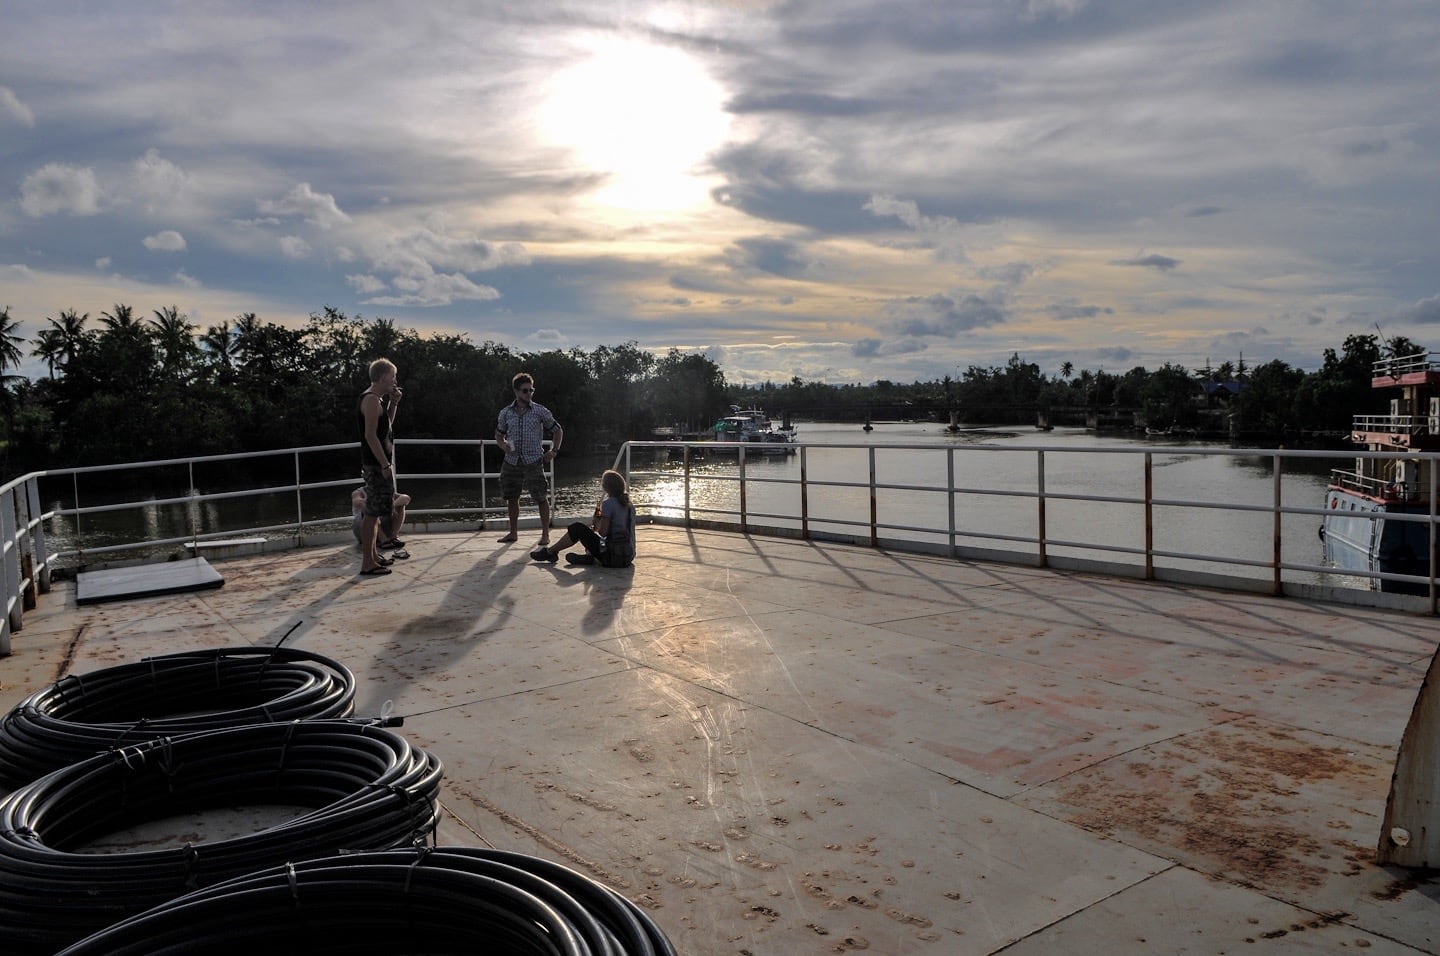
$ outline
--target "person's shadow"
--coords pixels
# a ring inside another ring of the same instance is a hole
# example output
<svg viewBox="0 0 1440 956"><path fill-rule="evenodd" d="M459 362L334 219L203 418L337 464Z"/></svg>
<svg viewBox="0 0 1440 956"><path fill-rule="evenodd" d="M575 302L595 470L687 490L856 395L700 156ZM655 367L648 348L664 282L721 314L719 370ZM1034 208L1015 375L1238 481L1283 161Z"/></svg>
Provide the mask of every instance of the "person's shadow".
<svg viewBox="0 0 1440 956"><path fill-rule="evenodd" d="M624 568L607 568L597 565L568 566L546 565L560 587L582 587L589 600L589 605L579 621L579 629L582 635L608 634L627 594L634 582L634 565Z"/></svg>

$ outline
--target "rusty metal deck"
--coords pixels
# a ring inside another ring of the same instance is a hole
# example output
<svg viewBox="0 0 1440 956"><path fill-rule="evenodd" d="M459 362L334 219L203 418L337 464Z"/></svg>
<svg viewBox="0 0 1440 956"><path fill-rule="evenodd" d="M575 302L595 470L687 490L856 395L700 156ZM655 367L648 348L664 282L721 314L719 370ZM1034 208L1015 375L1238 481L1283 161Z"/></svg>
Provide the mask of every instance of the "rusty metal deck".
<svg viewBox="0 0 1440 956"><path fill-rule="evenodd" d="M339 545L220 562L223 589L77 608L71 585L61 585L28 615L0 669L4 708L60 677L184 648L275 642L299 621L287 643L340 659L357 673L362 714L392 703L407 735L445 760L443 843L490 845L553 858L584 871L647 907L681 951L698 954L1006 954L1255 953L1365 949L1368 953L1440 953L1440 881L1372 862L1397 747L1440 633L1440 622L1428 617L848 547L650 526L641 530L642 554L631 571L537 565L526 558L535 534L506 546L491 533L408 535L411 557L386 578L357 578L358 553Z"/></svg>

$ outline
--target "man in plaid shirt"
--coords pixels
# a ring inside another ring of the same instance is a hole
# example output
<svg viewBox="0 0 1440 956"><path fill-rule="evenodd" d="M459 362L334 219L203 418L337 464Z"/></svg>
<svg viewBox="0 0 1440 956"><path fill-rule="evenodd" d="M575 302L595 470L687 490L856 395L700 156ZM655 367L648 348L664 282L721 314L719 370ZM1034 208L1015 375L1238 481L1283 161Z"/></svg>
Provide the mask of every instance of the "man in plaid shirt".
<svg viewBox="0 0 1440 956"><path fill-rule="evenodd" d="M509 533L498 541L513 542L518 540L519 501L522 489L528 489L539 510L541 529L540 545L549 545L550 511L545 465L553 461L563 442L563 429L548 409L533 401L534 379L528 372L519 372L511 379L515 400L500 410L497 423L496 442L505 455L501 471L502 494L508 505ZM548 452L542 445L548 432L552 443Z"/></svg>

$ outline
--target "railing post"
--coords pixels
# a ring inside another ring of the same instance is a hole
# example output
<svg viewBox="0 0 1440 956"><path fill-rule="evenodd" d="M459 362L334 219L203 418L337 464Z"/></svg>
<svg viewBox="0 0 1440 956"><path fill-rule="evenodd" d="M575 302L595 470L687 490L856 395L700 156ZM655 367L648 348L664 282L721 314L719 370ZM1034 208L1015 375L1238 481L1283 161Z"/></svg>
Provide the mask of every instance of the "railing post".
<svg viewBox="0 0 1440 956"><path fill-rule="evenodd" d="M1154 580L1154 553L1153 474L1153 453L1146 451L1143 458L1144 490L1144 542L1145 560L1144 579Z"/></svg>
<svg viewBox="0 0 1440 956"><path fill-rule="evenodd" d="M26 493L29 510L28 530L35 567L33 577L36 590L41 594L50 592L51 587L50 561L46 539L45 523L42 519L43 511L39 495L38 480L31 479L26 482Z"/></svg>
<svg viewBox="0 0 1440 956"><path fill-rule="evenodd" d="M686 443L683 449L683 472L685 527L691 527L692 518L691 499L691 474L692 470L691 445Z"/></svg>
<svg viewBox="0 0 1440 956"><path fill-rule="evenodd" d="M296 512L296 533L297 543L303 543L304 537L304 523L301 484L300 452L298 449L293 453L294 467ZM392 482L396 476L392 472ZM395 533L399 534L399 529L394 529ZM392 448L392 459L394 454Z"/></svg>
<svg viewBox="0 0 1440 956"><path fill-rule="evenodd" d="M20 586L19 536L17 532L16 497L12 491L6 491L0 498L0 552L4 553L0 566L0 599L3 604L3 618L0 622L0 657L9 656L11 652L11 633L23 626L23 602Z"/></svg>
<svg viewBox="0 0 1440 956"><path fill-rule="evenodd" d="M198 502L191 501L186 509L192 537L193 556L198 557L200 553L198 546L198 528L200 521L200 512ZM199 496L195 485L194 472L194 460L187 461L188 494L193 499Z"/></svg>
<svg viewBox="0 0 1440 956"><path fill-rule="evenodd" d="M799 449L800 463L800 491L801 531L803 540L811 540L808 526L808 483L807 460L807 447L803 445Z"/></svg>
<svg viewBox="0 0 1440 956"><path fill-rule="evenodd" d="M1045 455L1043 450L1037 450L1037 531L1038 561L1040 567L1048 567L1048 556L1046 543L1047 533L1047 524L1045 486Z"/></svg>
<svg viewBox="0 0 1440 956"><path fill-rule="evenodd" d="M1273 456L1272 480L1273 492L1272 529L1273 540L1272 563L1272 594L1279 597L1283 592L1281 564L1282 563L1282 459L1278 452Z"/></svg>
<svg viewBox="0 0 1440 956"><path fill-rule="evenodd" d="M748 533L747 487L746 482L746 463L745 448L742 443L738 448L739 499L740 521L741 534Z"/></svg>
<svg viewBox="0 0 1440 956"><path fill-rule="evenodd" d="M1429 459L1428 476L1429 524L1429 557L1428 568L1429 576L1428 589L1430 601L1430 614L1434 616L1440 613L1440 590L1437 585L1437 467L1440 467L1440 457L1431 455Z"/></svg>
<svg viewBox="0 0 1440 956"><path fill-rule="evenodd" d="M957 541L956 493L955 484L955 449L952 445L946 449L947 467L947 501L948 523L948 539L952 559L958 556Z"/></svg>
<svg viewBox="0 0 1440 956"><path fill-rule="evenodd" d="M486 464L486 454L485 450L488 440L482 439L479 446L481 486L480 507L480 515L479 530L485 530L488 526L487 522L488 514L488 474Z"/></svg>
<svg viewBox="0 0 1440 956"><path fill-rule="evenodd" d="M84 558L84 547L83 534L81 526L80 502L78 484L78 473L73 473L72 478L72 492L76 513L74 517L76 550L78 563L83 564Z"/></svg>
<svg viewBox="0 0 1440 956"><path fill-rule="evenodd" d="M876 449L872 445L868 450L869 478L870 541L872 547L878 547L878 513L877 488Z"/></svg>

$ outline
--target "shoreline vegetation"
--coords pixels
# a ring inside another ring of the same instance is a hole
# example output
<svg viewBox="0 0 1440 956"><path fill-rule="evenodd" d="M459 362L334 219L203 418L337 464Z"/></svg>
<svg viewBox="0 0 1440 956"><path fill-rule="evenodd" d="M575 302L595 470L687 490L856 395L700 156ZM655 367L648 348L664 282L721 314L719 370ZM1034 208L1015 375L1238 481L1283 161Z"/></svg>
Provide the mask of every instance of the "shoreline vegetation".
<svg viewBox="0 0 1440 956"><path fill-rule="evenodd" d="M1383 410L1369 383L1375 360L1424 350L1406 339L1351 334L1338 351L1326 348L1319 369L1308 373L1278 360L1252 367L1236 362L1192 371L1172 363L1118 373L1077 369L1067 360L1053 376L1014 353L1004 366L976 367L933 381L836 384L801 380L734 385L708 355L672 348L660 356L632 342L581 349L526 352L489 340L476 344L461 334L420 334L384 318L351 317L329 306L295 329L245 314L202 330L173 305L144 316L131 306L117 303L95 317L66 309L27 338L8 307L0 310L4 477L44 468L93 465L348 442L356 437L356 403L371 359L385 355L397 363L407 393L396 435L419 438L482 438L493 435L494 415L510 399L509 378L522 369L536 376L537 395L586 449L614 448L625 440L653 438L659 430L700 437L733 406L763 408L775 418L843 423L895 420L937 421L956 427L1090 427L1096 430L1277 444L1342 446L1353 415ZM453 458L477 452L436 447L425 453L445 460L407 462L412 469L464 465ZM34 380L13 374L27 353L44 361L47 374Z"/></svg>

